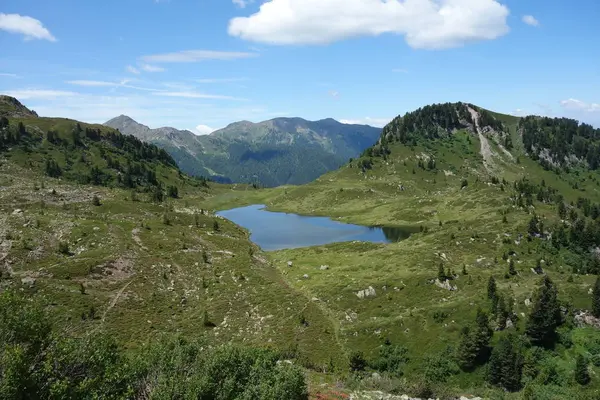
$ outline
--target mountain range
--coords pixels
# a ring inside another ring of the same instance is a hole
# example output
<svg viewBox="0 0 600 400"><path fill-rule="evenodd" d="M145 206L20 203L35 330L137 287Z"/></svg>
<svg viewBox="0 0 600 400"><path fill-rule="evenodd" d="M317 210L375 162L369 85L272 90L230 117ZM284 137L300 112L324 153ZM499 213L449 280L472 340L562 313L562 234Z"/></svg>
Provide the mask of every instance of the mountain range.
<svg viewBox="0 0 600 400"><path fill-rule="evenodd" d="M338 168L350 159L359 155L379 138L382 129L365 125L343 124L331 118L317 121L309 121L299 118L278 118L258 123L243 121L233 123L208 135L198 136L189 131L166 127L154 129L139 123L127 116L122 115L106 122L105 125L163 148L176 160L182 171L192 175L209 177L213 180L226 183L233 182L254 183L268 187L289 184L302 184L310 182L325 173Z"/></svg>

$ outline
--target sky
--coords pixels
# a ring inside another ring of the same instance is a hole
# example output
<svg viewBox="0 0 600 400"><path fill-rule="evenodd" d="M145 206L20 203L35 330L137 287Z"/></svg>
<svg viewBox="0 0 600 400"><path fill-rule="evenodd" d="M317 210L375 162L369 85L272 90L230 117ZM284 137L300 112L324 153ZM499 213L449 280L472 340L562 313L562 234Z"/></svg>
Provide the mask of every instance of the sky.
<svg viewBox="0 0 600 400"><path fill-rule="evenodd" d="M506 114L523 115L533 114L574 118L600 127L600 54L598 50L600 3L596 0L561 1L555 0L269 0L2 0L0 7L0 93L14 96L43 116L59 116L100 124L123 113L150 127L170 126L205 134L239 120L261 121L284 115L316 120L330 117L345 122L382 126L396 116L432 103L463 101Z"/></svg>

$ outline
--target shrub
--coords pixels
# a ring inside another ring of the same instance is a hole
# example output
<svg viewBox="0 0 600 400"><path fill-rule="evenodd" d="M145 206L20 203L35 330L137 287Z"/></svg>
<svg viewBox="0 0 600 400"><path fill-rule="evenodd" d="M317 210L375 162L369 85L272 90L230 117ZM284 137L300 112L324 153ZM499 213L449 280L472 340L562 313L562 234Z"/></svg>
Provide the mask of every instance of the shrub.
<svg viewBox="0 0 600 400"><path fill-rule="evenodd" d="M61 240L58 245L58 252L65 255L71 255L68 243L66 242L62 242Z"/></svg>

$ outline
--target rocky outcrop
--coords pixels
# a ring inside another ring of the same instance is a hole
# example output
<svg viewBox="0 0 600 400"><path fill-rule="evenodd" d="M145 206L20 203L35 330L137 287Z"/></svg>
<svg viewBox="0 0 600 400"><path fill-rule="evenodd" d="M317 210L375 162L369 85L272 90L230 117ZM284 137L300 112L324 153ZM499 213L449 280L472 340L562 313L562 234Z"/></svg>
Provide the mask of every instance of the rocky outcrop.
<svg viewBox="0 0 600 400"><path fill-rule="evenodd" d="M595 328L600 329L600 318L594 317L589 311L583 310L576 313L574 317L576 324L581 327L586 326L591 326Z"/></svg>
<svg viewBox="0 0 600 400"><path fill-rule="evenodd" d="M0 95L0 117L15 118L36 118L38 117L37 113L29 109L22 104L15 98L8 96L4 95Z"/></svg>
<svg viewBox="0 0 600 400"><path fill-rule="evenodd" d="M457 286L451 284L449 279L442 282L438 279L435 280L435 285L441 288L451 291L455 291L458 289Z"/></svg>
<svg viewBox="0 0 600 400"><path fill-rule="evenodd" d="M374 297L376 296L376 292L374 288L371 286L370 286L366 289L360 290L360 291L356 293L357 297L361 299L363 299L369 297Z"/></svg>

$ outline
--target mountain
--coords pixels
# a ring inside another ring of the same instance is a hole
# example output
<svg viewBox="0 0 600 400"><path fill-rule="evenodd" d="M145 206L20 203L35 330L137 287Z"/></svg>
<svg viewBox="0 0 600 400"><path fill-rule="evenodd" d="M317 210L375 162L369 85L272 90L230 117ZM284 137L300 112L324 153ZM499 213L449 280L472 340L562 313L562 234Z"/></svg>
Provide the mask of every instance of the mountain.
<svg viewBox="0 0 600 400"><path fill-rule="evenodd" d="M331 316L339 341L350 358L349 368L367 371L358 386L427 398L458 398L466 393L484 398L598 398L598 380L585 386L573 382L573 366L579 363L594 376L600 373L598 365L579 360L581 354L599 357L600 321L592 315L600 298L599 284L600 202L599 130L570 119L529 116L521 118L500 114L469 103L433 104L394 118L383 130L378 142L364 151L360 157L310 183L299 186L248 191L214 200L214 208L268 203L268 210L329 217L345 222L370 226L410 228L417 232L401 242L386 244L351 242L270 252L286 283L319 304L325 314ZM383 377L373 381L373 372Z"/></svg>
<svg viewBox="0 0 600 400"><path fill-rule="evenodd" d="M15 118L22 117L20 118L36 117L38 116L34 111L30 110L19 102L18 100L12 97L4 95L0 95L0 117Z"/></svg>
<svg viewBox="0 0 600 400"><path fill-rule="evenodd" d="M278 118L258 123L243 121L234 123L209 135L197 136L190 131L167 128L150 129L126 116L119 116L104 124L163 148L172 155L184 172L194 175L208 176L219 181L254 183L266 186L277 186L287 184L300 184L309 182L326 172L336 169L374 143L381 133L381 129L368 126L343 124L332 119L309 121L299 118Z"/></svg>
<svg viewBox="0 0 600 400"><path fill-rule="evenodd" d="M60 118L40 118L12 98L2 98L0 122L0 360L0 399L35 398L223 398L308 399L303 367L280 362L297 354L308 365L326 365L325 349L338 347L327 316L322 313L317 304L308 304L303 295L289 288L263 252L249 241L247 231L208 211L207 199L245 186L228 187L185 175L166 151L109 127ZM300 315L310 316L311 326L302 326L297 322ZM342 351L331 362L344 366ZM224 397L222 388L233 384Z"/></svg>

